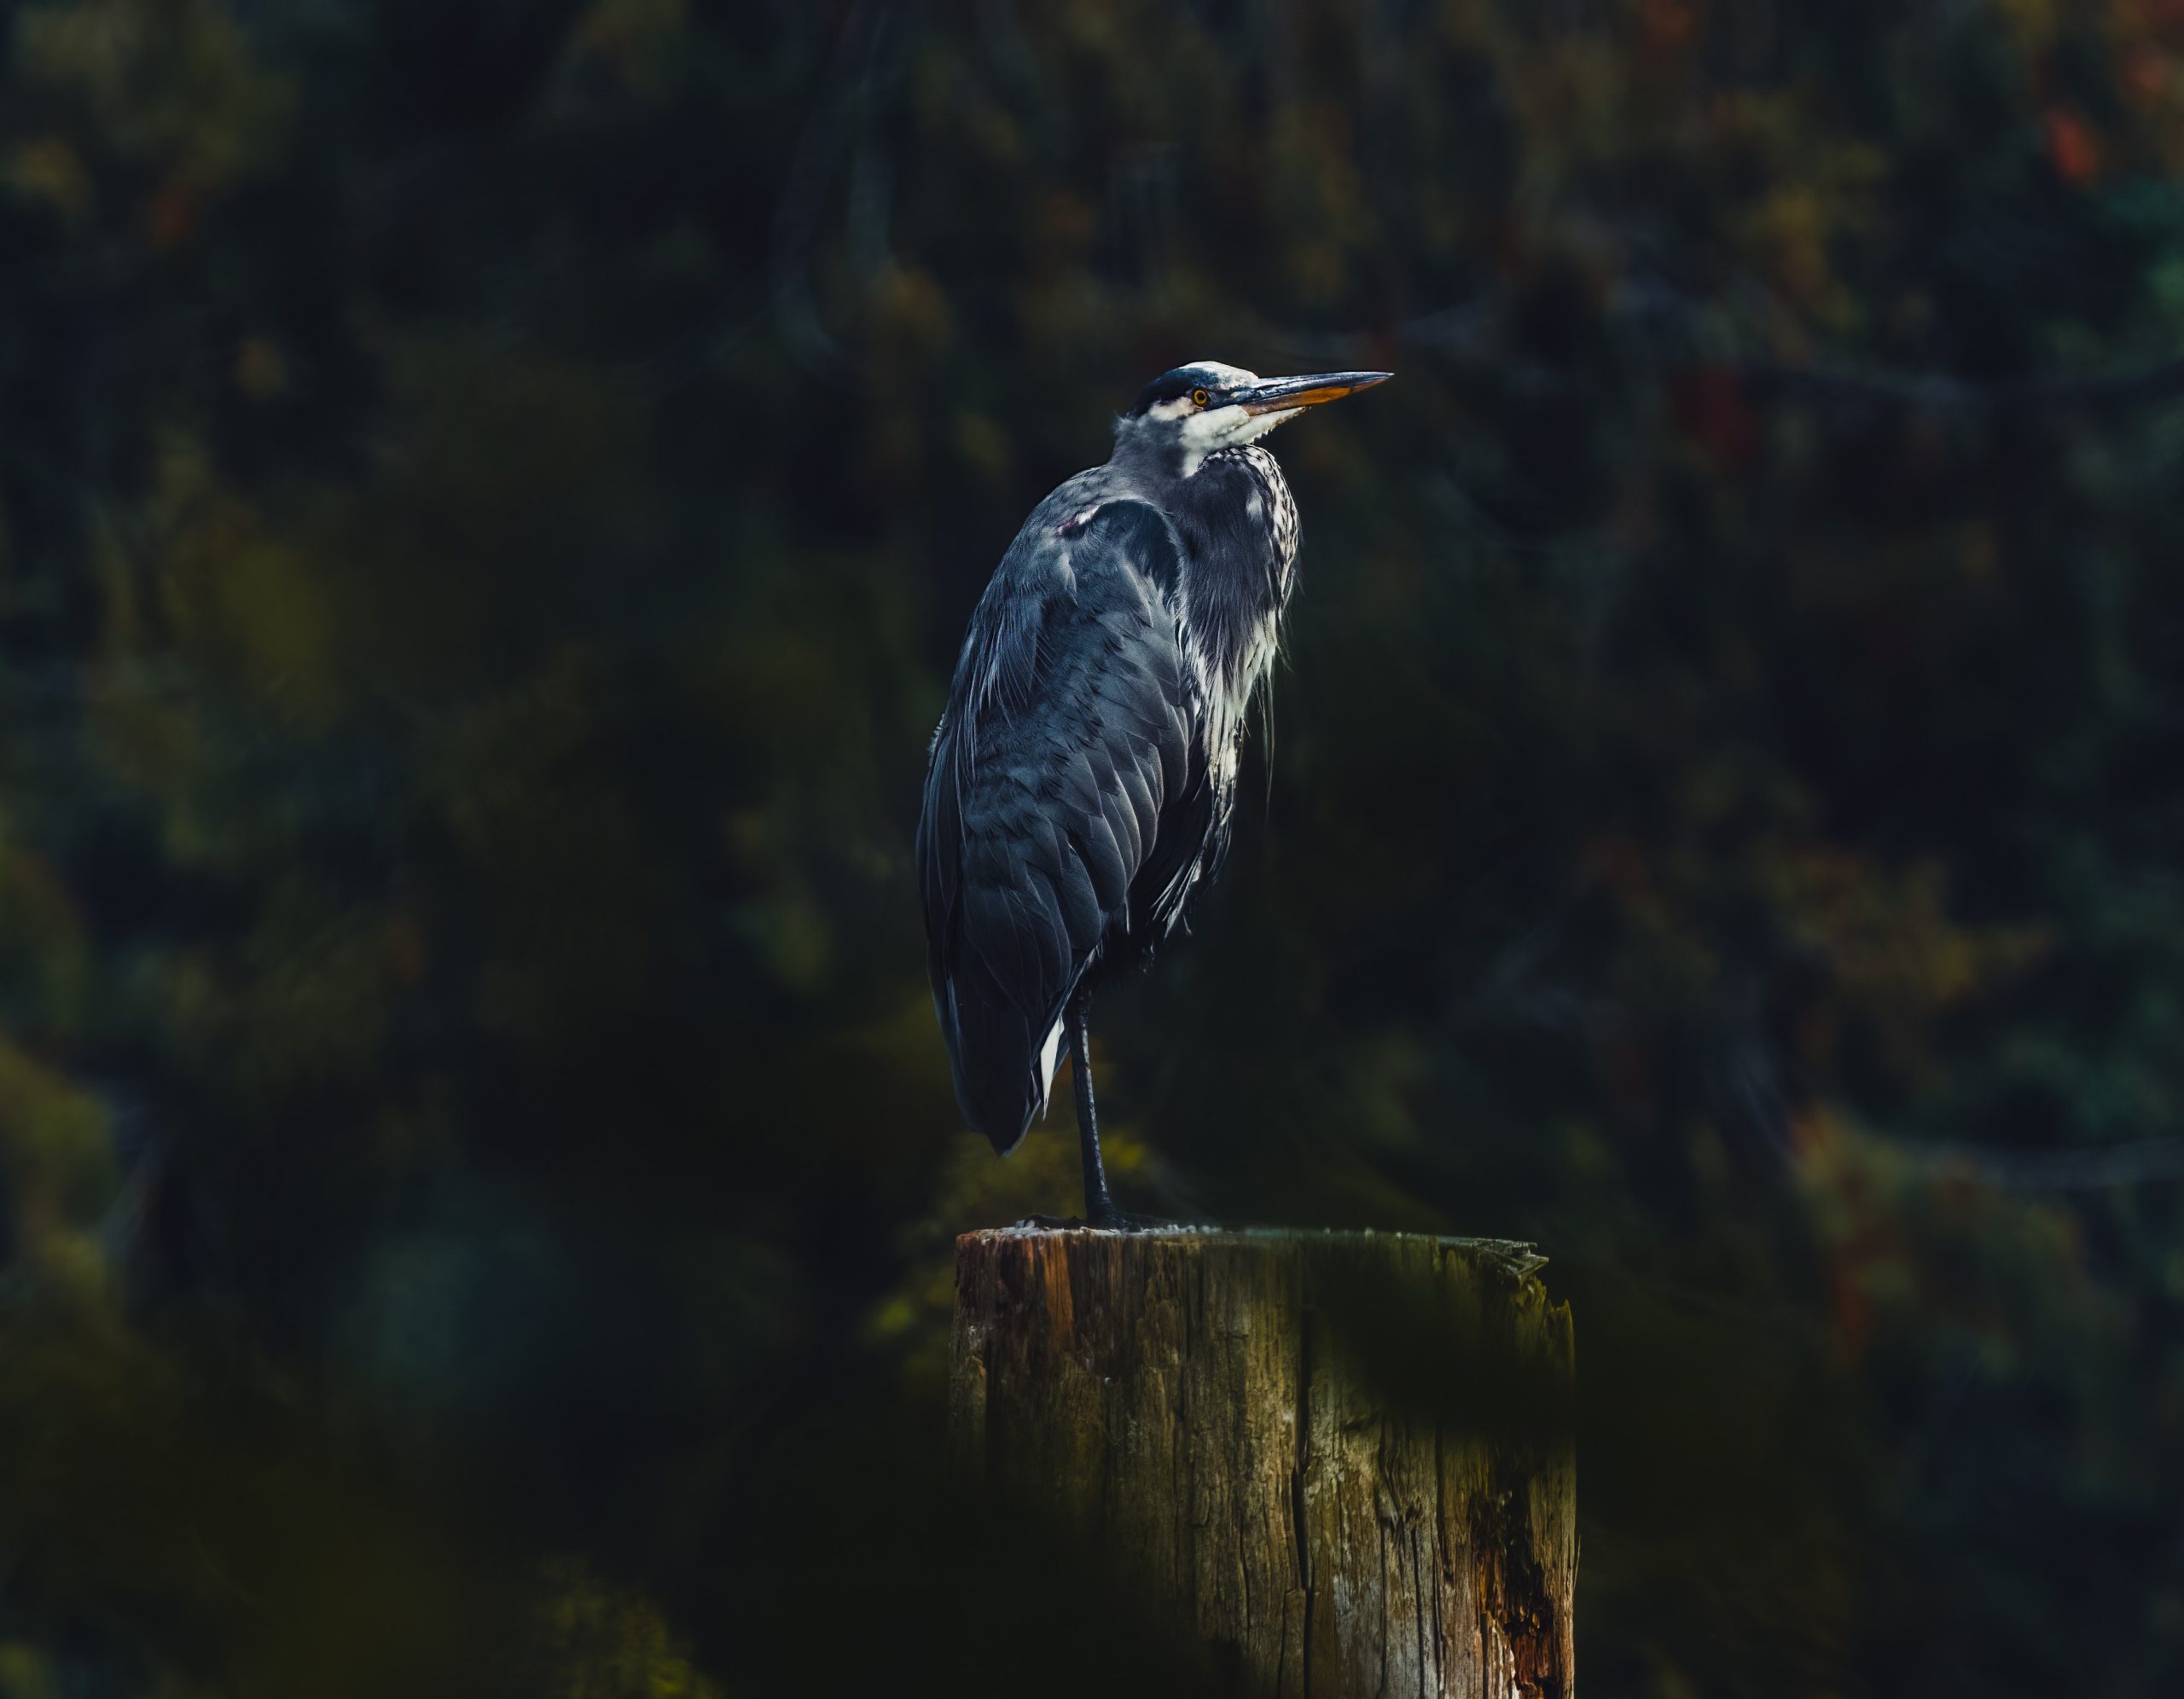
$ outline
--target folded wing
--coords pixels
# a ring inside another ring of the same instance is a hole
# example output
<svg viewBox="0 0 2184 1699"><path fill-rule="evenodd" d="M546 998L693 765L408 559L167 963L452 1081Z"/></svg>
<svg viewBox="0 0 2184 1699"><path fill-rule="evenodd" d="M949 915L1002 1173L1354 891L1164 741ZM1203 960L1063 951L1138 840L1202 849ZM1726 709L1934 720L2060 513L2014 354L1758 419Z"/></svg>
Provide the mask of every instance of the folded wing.
<svg viewBox="0 0 2184 1699"><path fill-rule="evenodd" d="M1165 518L1146 503L1123 500L1018 538L976 611L931 754L917 843L933 989L964 1114L1002 1152L1013 1149L1047 1100L1067 1003L1088 971L1106 955L1142 948L1175 923L1214 837L1214 808L1195 687L1165 594L1180 576L1180 546Z"/></svg>

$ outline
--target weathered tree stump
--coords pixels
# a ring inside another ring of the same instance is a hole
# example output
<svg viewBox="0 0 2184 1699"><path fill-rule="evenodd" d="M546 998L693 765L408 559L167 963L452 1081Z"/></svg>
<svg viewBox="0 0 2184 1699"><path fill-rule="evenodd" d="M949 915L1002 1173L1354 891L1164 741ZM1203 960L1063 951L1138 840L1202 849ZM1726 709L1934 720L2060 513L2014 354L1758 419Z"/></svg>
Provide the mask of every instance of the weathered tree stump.
<svg viewBox="0 0 2184 1699"><path fill-rule="evenodd" d="M950 1416L958 1462L995 1489L1073 1529L1177 1628L1216 1650L1238 1693L1335 1699L1362 1695L1566 1696L1572 1692L1575 1472L1570 1409L1573 1343L1568 1307L1550 1304L1526 1246L1405 1235L1176 1230L1141 1234L1014 1228L959 1238Z"/></svg>

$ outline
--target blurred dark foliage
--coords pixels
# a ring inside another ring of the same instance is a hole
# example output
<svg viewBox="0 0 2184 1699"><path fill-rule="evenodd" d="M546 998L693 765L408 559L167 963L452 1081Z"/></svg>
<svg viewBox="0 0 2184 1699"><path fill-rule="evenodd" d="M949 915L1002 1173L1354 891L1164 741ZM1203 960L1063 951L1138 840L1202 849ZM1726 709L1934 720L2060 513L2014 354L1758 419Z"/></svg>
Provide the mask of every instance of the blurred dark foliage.
<svg viewBox="0 0 2184 1699"><path fill-rule="evenodd" d="M1189 1660L1025 1513L967 1506L937 1477L952 1232L1074 1201L1066 1123L1002 1165L958 1128L924 982L909 847L924 747L967 609L1027 507L1105 449L1108 414L1177 358L1394 368L1399 382L1278 438L1308 522L1304 588L1228 876L1158 971L1102 1005L1099 1041L1126 1202L1196 1217L1480 1232L1537 1240L1577 1319L1582 1383L1580 1663L1592 1694L2148 1694L2184 1690L2184 9L2169 0L1515 0L863 1L84 0L0 14L0 1695L863 1692L963 1685L1193 1691Z"/></svg>

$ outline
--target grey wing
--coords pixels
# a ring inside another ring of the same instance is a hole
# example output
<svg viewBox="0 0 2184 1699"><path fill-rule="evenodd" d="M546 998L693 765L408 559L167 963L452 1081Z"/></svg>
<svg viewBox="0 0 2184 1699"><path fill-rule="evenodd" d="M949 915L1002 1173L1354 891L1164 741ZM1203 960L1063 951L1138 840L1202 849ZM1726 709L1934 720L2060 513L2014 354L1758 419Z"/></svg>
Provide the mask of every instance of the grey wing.
<svg viewBox="0 0 2184 1699"><path fill-rule="evenodd" d="M1170 891L1187 884L1172 835L1205 787L1205 758L1194 687L1160 587L1175 582L1180 548L1166 519L1148 505L1127 500L1102 505L1088 519L1020 536L977 609L931 754L917 844L934 995L965 1116L1003 1153L1014 1147L1045 1104L1069 999L1106 946L1175 913Z"/></svg>

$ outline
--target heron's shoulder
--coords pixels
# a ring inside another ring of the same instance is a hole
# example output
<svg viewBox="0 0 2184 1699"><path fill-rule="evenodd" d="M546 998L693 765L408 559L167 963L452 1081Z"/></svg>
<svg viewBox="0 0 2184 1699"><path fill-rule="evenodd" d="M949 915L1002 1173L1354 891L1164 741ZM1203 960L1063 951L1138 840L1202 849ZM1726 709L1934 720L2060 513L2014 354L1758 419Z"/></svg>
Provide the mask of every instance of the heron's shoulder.
<svg viewBox="0 0 2184 1699"><path fill-rule="evenodd" d="M1109 466L1083 470L1060 484L1031 511L1014 541L1016 548L1043 543L1048 538L1066 534L1101 507L1137 495L1135 486Z"/></svg>
<svg viewBox="0 0 2184 1699"><path fill-rule="evenodd" d="M1034 510L1011 547L1008 562L1019 576L1071 577L1118 568L1165 580L1170 573L1181 543L1170 519L1149 494L1108 467L1081 473L1061 484Z"/></svg>

